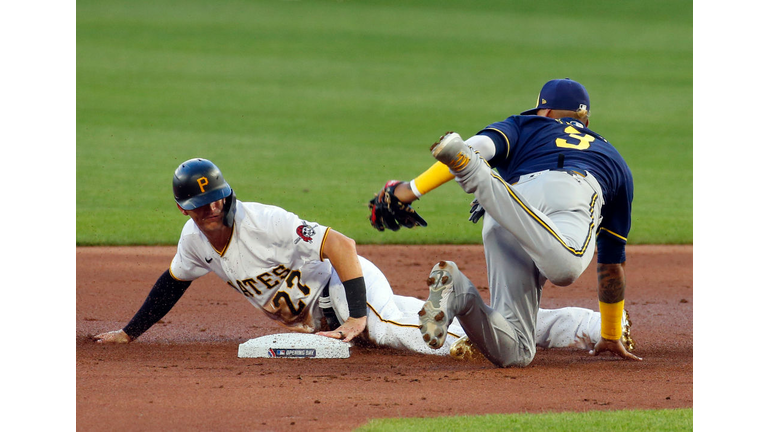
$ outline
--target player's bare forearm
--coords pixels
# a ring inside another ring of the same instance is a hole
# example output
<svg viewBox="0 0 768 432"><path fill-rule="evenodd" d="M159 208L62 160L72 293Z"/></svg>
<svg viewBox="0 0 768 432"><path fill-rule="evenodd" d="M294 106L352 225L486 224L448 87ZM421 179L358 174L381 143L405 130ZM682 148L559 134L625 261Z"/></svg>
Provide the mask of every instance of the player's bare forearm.
<svg viewBox="0 0 768 432"><path fill-rule="evenodd" d="M618 264L605 264L597 263L598 283L598 296L600 301L606 303L616 303L624 299L626 282L624 270L624 263Z"/></svg>
<svg viewBox="0 0 768 432"><path fill-rule="evenodd" d="M356 244L354 240L334 230L330 229L323 248L324 254L332 263L342 282L363 276L362 269L359 262L356 248Z"/></svg>
<svg viewBox="0 0 768 432"><path fill-rule="evenodd" d="M400 201L404 203L409 204L416 200L418 198L414 192L412 191L411 186L409 182L403 182L396 187L395 191L395 195Z"/></svg>
<svg viewBox="0 0 768 432"><path fill-rule="evenodd" d="M358 257L355 241L331 229L324 245L325 256L331 260L332 264L344 286L349 306L350 316L341 326L333 331L317 333L320 335L338 339L348 342L363 332L367 326L366 309L366 293L362 270Z"/></svg>

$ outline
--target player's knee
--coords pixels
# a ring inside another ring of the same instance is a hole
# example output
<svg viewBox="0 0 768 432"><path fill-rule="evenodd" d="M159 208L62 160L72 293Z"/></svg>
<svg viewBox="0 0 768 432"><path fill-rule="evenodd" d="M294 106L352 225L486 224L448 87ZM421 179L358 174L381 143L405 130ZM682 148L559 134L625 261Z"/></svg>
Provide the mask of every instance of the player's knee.
<svg viewBox="0 0 768 432"><path fill-rule="evenodd" d="M560 265L554 266L546 271L545 275L550 282L557 286L567 286L575 282L581 274L583 270L580 262L570 261L566 261Z"/></svg>
<svg viewBox="0 0 768 432"><path fill-rule="evenodd" d="M535 342L531 339L525 339L518 333L517 343L504 346L503 350L497 351L491 350L486 357L495 365L501 368L518 367L522 368L528 366L534 359L536 352Z"/></svg>
<svg viewBox="0 0 768 432"><path fill-rule="evenodd" d="M535 353L527 352L526 352L513 358L507 358L503 360L498 362L493 362L499 367L506 368L513 367L517 367L522 368L528 366L533 360Z"/></svg>
<svg viewBox="0 0 768 432"><path fill-rule="evenodd" d="M578 276L570 273L561 273L552 278L553 277L548 278L554 285L559 286L567 286L573 284L577 280Z"/></svg>
<svg viewBox="0 0 768 432"><path fill-rule="evenodd" d="M498 366L503 368L516 367L522 368L527 366L531 363L533 359L532 358L530 359L516 359L513 361L507 362Z"/></svg>
<svg viewBox="0 0 768 432"><path fill-rule="evenodd" d="M575 282L580 276L586 267L584 257L574 255L560 248L551 251L549 255L551 258L542 272L550 282L557 286L568 286Z"/></svg>

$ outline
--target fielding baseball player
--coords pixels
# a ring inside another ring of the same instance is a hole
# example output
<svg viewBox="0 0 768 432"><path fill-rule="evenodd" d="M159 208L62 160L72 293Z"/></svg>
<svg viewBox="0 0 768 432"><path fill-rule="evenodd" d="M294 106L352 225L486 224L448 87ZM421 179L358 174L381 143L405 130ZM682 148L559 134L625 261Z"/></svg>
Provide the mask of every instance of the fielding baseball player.
<svg viewBox="0 0 768 432"><path fill-rule="evenodd" d="M485 305L475 287L453 262L443 261L435 265L428 279L430 294L419 314L424 342L438 350L444 345L449 324L458 318L470 342L487 358L499 367L527 366L535 356L537 318L543 283L547 280L558 286L567 286L576 280L591 261L597 244L598 299L601 316L601 337L591 352L594 356L606 350L627 359L641 360L629 352L634 344L623 331L625 280L625 245L630 228L633 181L629 168L616 149L605 139L588 128L590 104L588 93L580 83L566 78L549 81L542 88L534 108L489 125L465 142L457 133L447 132L430 150L439 162L410 182L390 181L370 204L372 225L379 230L426 225L409 204L431 190L455 178L464 191L474 195L470 219L476 222L484 214L482 231L492 305Z"/></svg>
<svg viewBox="0 0 768 432"><path fill-rule="evenodd" d="M174 173L173 188L176 202L181 212L190 217L182 231L177 250L169 269L160 276L140 309L123 329L97 335L95 339L100 342L126 343L136 339L169 312L194 280L212 271L271 318L299 332L315 332L324 336L349 341L360 334L376 344L423 353L445 355L449 354L449 345L465 334L458 322L445 327L449 344L437 350L430 349L421 341L418 313L424 303L416 298L394 295L386 278L376 266L366 259L357 255L355 241L329 228L303 219L278 207L238 201L219 169L209 160L193 159L181 164ZM599 338L599 314L581 307L542 311L540 346L591 348ZM459 351L454 356L471 358L474 354L470 351Z"/></svg>

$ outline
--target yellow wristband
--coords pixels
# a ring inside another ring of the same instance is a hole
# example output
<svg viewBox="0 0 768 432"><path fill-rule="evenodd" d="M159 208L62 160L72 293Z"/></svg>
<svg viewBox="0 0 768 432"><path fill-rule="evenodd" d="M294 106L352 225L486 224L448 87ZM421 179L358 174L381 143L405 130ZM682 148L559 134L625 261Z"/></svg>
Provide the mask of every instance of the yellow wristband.
<svg viewBox="0 0 768 432"><path fill-rule="evenodd" d="M420 196L446 183L454 178L454 175L450 173L449 168L444 164L440 162L437 162L424 172L414 179L413 183L418 190L413 192Z"/></svg>
<svg viewBox="0 0 768 432"><path fill-rule="evenodd" d="M619 340L622 335L622 327L621 323L624 307L624 299L616 303L605 303L601 301L599 303L599 307L601 315L601 336L603 339L614 340Z"/></svg>

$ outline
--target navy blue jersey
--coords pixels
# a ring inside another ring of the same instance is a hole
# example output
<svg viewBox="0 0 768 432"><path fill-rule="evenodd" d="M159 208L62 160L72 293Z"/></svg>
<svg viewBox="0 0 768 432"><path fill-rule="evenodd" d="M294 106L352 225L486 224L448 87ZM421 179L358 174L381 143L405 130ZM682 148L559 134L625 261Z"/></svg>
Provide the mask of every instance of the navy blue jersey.
<svg viewBox="0 0 768 432"><path fill-rule="evenodd" d="M563 168L589 172L600 184L605 202L602 211L602 219L597 239L598 263L620 263L625 261L625 246L631 223L631 207L633 196L633 181L631 171L619 153L609 142L573 118L555 119L538 116L525 116L519 115L491 124L477 134L492 138L496 148L496 154L488 163L509 183L514 183L522 175L549 169Z"/></svg>

